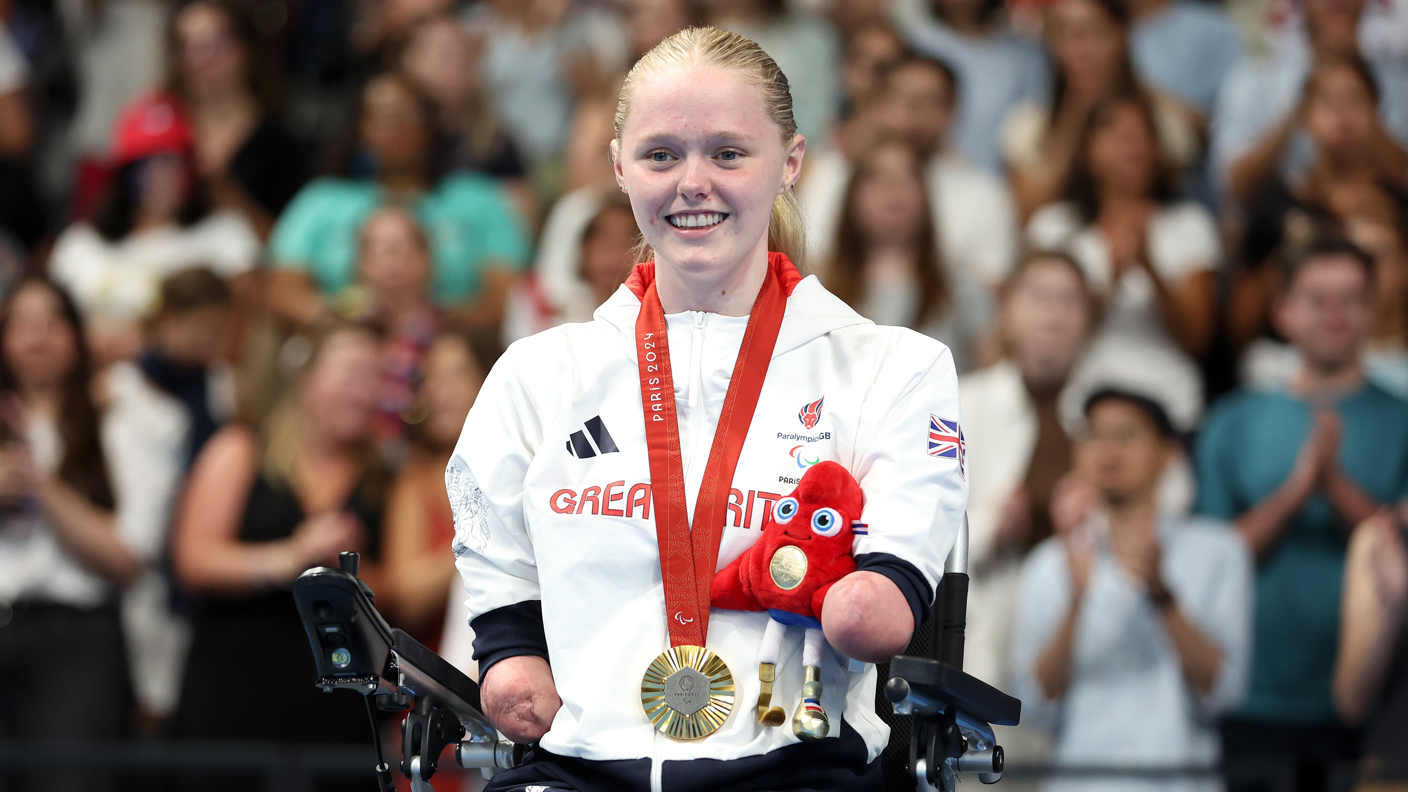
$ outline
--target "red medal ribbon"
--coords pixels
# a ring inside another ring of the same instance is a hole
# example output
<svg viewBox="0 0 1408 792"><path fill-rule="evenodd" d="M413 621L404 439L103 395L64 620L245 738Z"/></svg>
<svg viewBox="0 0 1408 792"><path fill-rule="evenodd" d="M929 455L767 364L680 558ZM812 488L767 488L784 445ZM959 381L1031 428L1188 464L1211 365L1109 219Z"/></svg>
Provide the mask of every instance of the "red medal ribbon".
<svg viewBox="0 0 1408 792"><path fill-rule="evenodd" d="M710 611L710 592L726 517L728 495L734 472L758 401L783 318L786 301L801 276L784 254L769 253L768 273L753 306L724 401L697 500L692 531L688 511L665 317L656 289L654 263L638 264L626 284L642 301L636 325L638 363L658 541L671 646L689 645L704 646Z"/></svg>

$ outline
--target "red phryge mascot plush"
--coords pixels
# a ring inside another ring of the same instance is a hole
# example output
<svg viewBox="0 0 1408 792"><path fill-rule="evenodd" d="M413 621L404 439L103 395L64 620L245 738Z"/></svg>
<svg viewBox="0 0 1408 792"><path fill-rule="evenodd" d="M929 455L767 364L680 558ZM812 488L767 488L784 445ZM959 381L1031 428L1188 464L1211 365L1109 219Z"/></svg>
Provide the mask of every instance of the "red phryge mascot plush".
<svg viewBox="0 0 1408 792"><path fill-rule="evenodd" d="M820 660L823 643L820 618L825 596L836 581L857 569L852 555L853 535L866 533L860 521L864 495L854 477L839 463L827 461L810 466L791 495L779 500L763 526L763 537L715 576L710 593L713 607L732 610L768 610L771 616L759 655L762 688L757 711L759 722L775 726L786 720L782 708L770 706L773 681L786 625L805 626L803 701L793 717L793 731L804 740L825 738L830 726L821 702Z"/></svg>

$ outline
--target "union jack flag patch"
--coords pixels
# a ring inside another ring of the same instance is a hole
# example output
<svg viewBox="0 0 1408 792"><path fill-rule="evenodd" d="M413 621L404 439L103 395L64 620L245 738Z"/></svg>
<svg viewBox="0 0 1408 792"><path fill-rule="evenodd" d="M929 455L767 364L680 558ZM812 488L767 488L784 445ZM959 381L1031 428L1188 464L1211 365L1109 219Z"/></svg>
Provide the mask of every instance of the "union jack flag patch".
<svg viewBox="0 0 1408 792"><path fill-rule="evenodd" d="M941 458L954 459L958 462L961 475L966 476L965 466L966 446L962 430L958 422L945 420L931 414L928 439L928 455Z"/></svg>

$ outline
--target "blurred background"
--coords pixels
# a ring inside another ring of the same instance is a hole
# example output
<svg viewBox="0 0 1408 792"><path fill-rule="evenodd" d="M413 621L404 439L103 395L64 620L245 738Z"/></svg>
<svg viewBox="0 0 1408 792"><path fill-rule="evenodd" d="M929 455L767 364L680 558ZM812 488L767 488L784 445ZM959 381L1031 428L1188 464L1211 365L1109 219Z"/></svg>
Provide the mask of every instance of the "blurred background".
<svg viewBox="0 0 1408 792"><path fill-rule="evenodd" d="M0 623L0 790L372 789L370 725L356 697L315 692L311 659L287 586L303 570L353 548L387 618L472 672L442 471L485 374L508 343L560 323L585 321L627 276L638 230L606 157L620 82L635 58L681 27L710 23L755 39L786 72L808 150L798 191L810 223L806 271L874 322L910 327L949 344L960 374L973 545L967 671L1024 698L1024 727L1004 733L1011 789L1408 790L1408 557L1398 505L1408 494L1408 70L1408 1L1390 0L0 0ZM439 788L478 788L447 766Z"/></svg>

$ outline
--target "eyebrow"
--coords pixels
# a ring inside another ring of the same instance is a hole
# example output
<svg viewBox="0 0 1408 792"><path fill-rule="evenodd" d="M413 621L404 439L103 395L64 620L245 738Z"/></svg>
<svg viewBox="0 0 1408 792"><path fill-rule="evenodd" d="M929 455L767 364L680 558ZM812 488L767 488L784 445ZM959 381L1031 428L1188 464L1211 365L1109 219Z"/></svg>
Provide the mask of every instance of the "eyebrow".
<svg viewBox="0 0 1408 792"><path fill-rule="evenodd" d="M741 133L733 131L721 131L708 136L709 140L715 142L739 144L750 142L751 138ZM674 133L664 132L657 132L640 138L640 145L645 146L678 141L680 137Z"/></svg>

